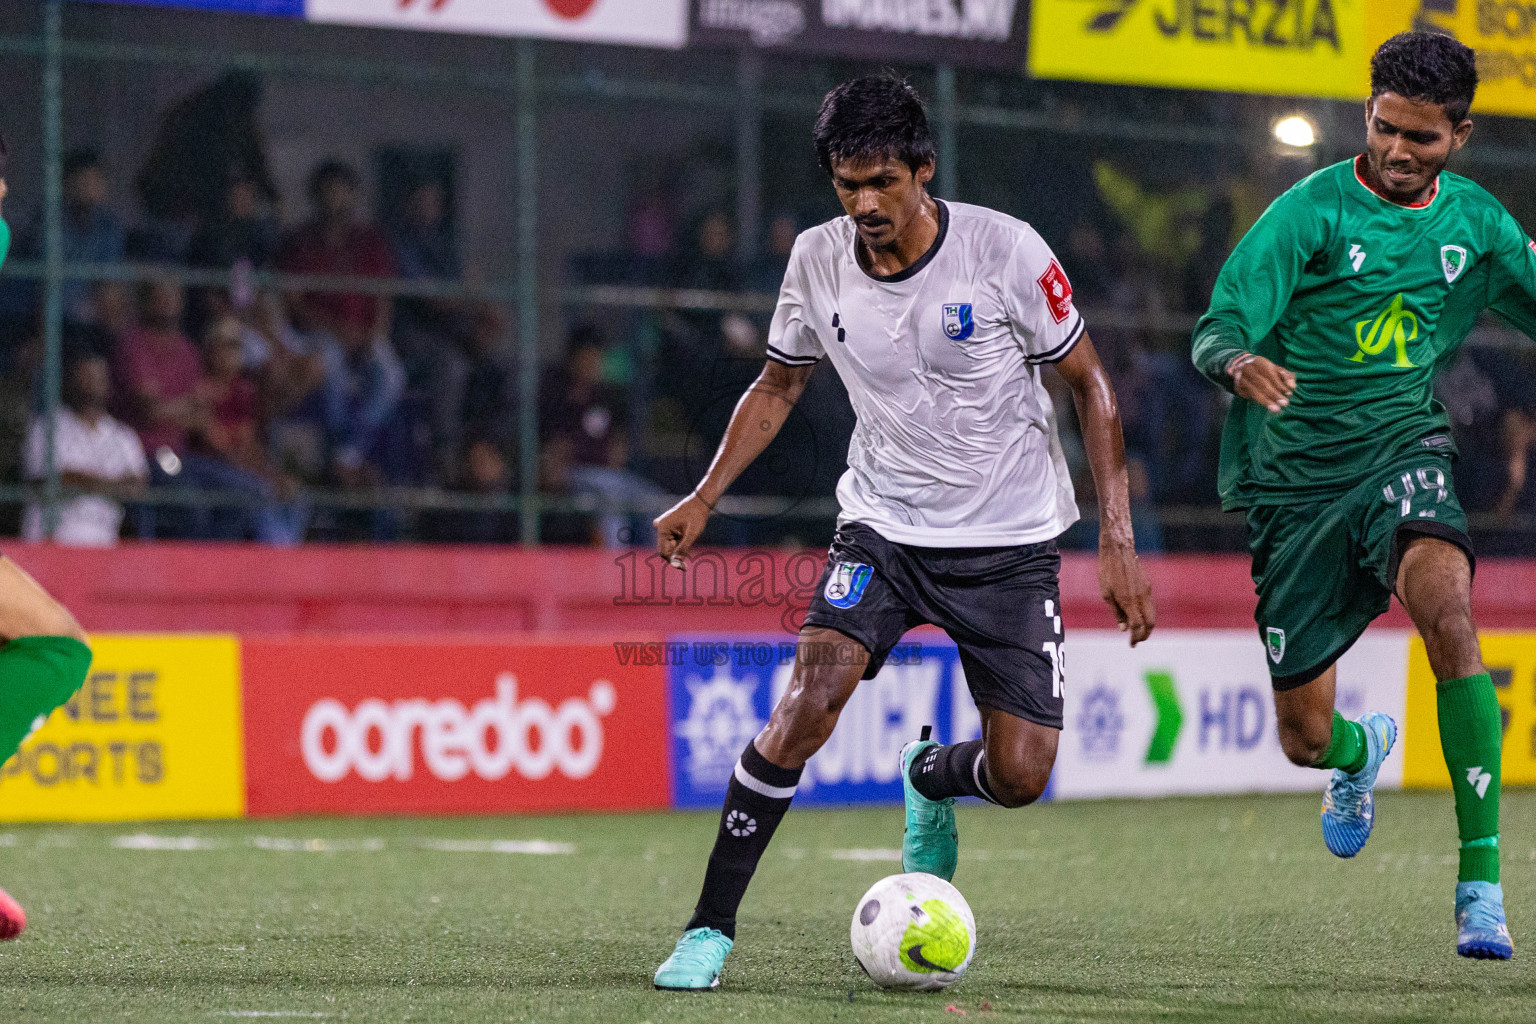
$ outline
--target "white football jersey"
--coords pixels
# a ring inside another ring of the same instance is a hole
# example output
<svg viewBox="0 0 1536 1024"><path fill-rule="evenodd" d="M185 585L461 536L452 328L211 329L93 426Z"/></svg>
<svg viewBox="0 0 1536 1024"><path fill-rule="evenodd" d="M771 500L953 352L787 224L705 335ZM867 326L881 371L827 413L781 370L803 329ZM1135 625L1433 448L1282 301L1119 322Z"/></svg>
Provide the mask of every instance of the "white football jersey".
<svg viewBox="0 0 1536 1024"><path fill-rule="evenodd" d="M858 263L856 228L846 216L801 233L794 247L770 331L768 357L789 366L809 366L827 355L846 386L857 420L848 453L848 469L839 482L840 520L864 523L892 542L927 547L977 547L1037 543L1056 537L1078 519L1076 500L1057 434L1053 406L1040 379L1038 365L1065 358L1085 331L1066 276L1047 245L1027 223L983 207L939 202L940 228L931 250L904 271L886 278L872 277Z"/></svg>

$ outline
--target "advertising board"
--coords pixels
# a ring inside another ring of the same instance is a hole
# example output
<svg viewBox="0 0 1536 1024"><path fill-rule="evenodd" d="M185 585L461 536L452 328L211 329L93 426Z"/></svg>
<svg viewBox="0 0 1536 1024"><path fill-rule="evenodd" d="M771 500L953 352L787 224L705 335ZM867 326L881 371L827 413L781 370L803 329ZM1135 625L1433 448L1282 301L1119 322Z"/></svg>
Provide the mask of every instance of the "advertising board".
<svg viewBox="0 0 1536 1024"><path fill-rule="evenodd" d="M675 48L684 46L687 38L687 0L306 0L306 16L310 21L507 36L523 36Z"/></svg>
<svg viewBox="0 0 1536 1024"><path fill-rule="evenodd" d="M1264 647L1255 634L1236 631L1162 630L1133 650L1118 633L1084 631L1068 636L1065 723L1052 784L1058 798L1322 790L1327 774L1290 764L1280 748ZM1397 631L1371 630L1340 660L1336 699L1338 710L1351 719L1368 710L1383 710L1404 723L1407 635ZM1390 789L1402 784L1403 756L1400 743L1382 766L1379 784Z"/></svg>
<svg viewBox="0 0 1536 1024"><path fill-rule="evenodd" d="M1536 784L1536 632L1482 631L1480 637L1484 662L1493 681L1501 708L1503 730L1502 783L1507 785ZM1403 781L1405 786L1449 788L1451 783L1440 744L1435 677L1429 665L1422 639L1415 634L1410 642L1407 672L1407 711L1403 742L1406 758Z"/></svg>
<svg viewBox="0 0 1536 1024"><path fill-rule="evenodd" d="M1372 0L1367 6L1367 46L1370 51L1396 33L1418 29L1450 33L1476 52L1479 82L1474 112L1536 117L1536 5L1526 0Z"/></svg>
<svg viewBox="0 0 1536 1024"><path fill-rule="evenodd" d="M91 821L239 817L244 811L244 759L240 715L239 641L234 636L109 636L92 636L93 662L83 688L30 736L0 770L0 821Z"/></svg>
<svg viewBox="0 0 1536 1024"><path fill-rule="evenodd" d="M1362 99L1366 59L1366 0L1180 0L1033 0L1028 65L1033 76L1125 84Z"/></svg>
<svg viewBox="0 0 1536 1024"><path fill-rule="evenodd" d="M97 0L97 2L111 2L147 6L174 7L208 11L302 18L304 14L305 0Z"/></svg>
<svg viewBox="0 0 1536 1024"><path fill-rule="evenodd" d="M611 644L469 641L458 639L386 640L333 638L246 639L243 653L249 814L496 813L547 810L652 808L666 806L667 780L664 674L660 666L621 665Z"/></svg>
<svg viewBox="0 0 1536 1024"><path fill-rule="evenodd" d="M1078 631L1066 640L1066 719L1048 795L1061 798L1322 790L1325 774L1291 765L1280 750L1263 644L1249 631L1169 631L1132 650L1118 631ZM797 792L796 803L823 804L900 802L899 750L928 723L942 743L978 737L981 720L967 689L955 647L943 641L924 640L903 645L877 677L859 685L826 746L810 760ZM741 749L761 729L792 672L793 644L779 638L718 637L673 639L670 675L674 807L718 807ZM1396 631L1371 631L1341 660L1337 700L1347 717L1382 709L1404 723L1407 634ZM1381 785L1396 788L1404 776L1401 744L1382 767Z"/></svg>
<svg viewBox="0 0 1536 1024"><path fill-rule="evenodd" d="M808 763L797 791L796 804L899 803L903 799L898 765L900 749L926 725L934 725L934 738L948 744L980 736L980 718L968 691L955 647L947 643L913 639L898 646L877 676L859 685L826 745ZM788 685L793 666L794 640L780 636L674 637L668 646L674 807L719 807L741 750L764 725L773 706Z"/></svg>
<svg viewBox="0 0 1536 1024"><path fill-rule="evenodd" d="M736 45L869 60L906 60L924 63L949 62L1022 70L1025 53L1028 3L1021 0L762 0L693 0L691 43L706 45Z"/></svg>

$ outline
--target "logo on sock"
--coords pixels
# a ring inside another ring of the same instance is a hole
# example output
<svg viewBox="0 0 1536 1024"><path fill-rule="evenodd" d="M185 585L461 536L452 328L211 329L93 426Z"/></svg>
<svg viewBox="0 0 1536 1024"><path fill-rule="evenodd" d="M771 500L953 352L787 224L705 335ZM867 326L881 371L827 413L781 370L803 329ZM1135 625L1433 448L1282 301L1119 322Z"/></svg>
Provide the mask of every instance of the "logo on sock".
<svg viewBox="0 0 1536 1024"><path fill-rule="evenodd" d="M1473 788L1480 799L1484 798L1488 787L1492 779L1491 773L1484 771L1481 766L1475 766L1467 769L1467 781Z"/></svg>
<svg viewBox="0 0 1536 1024"><path fill-rule="evenodd" d="M753 834L757 828L756 820L739 810L731 810L727 816L725 823L726 830L734 837L743 838Z"/></svg>

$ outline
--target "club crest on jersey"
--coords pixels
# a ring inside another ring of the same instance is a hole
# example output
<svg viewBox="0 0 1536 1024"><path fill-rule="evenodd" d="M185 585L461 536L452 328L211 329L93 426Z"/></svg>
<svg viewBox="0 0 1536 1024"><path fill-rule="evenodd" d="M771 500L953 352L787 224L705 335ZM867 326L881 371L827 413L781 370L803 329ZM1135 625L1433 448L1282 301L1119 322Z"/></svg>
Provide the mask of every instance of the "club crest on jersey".
<svg viewBox="0 0 1536 1024"><path fill-rule="evenodd" d="M1444 245L1440 251L1443 273L1448 284L1453 283L1463 272L1468 261L1468 253L1465 248L1455 245Z"/></svg>
<svg viewBox="0 0 1536 1024"><path fill-rule="evenodd" d="M959 304L945 304L942 308L944 333L952 340L962 341L971 337L974 331L973 308L969 302Z"/></svg>
<svg viewBox="0 0 1536 1024"><path fill-rule="evenodd" d="M872 567L866 564L846 562L839 562L834 565L824 589L824 597L834 607L844 609L852 607L859 603L873 574Z"/></svg>

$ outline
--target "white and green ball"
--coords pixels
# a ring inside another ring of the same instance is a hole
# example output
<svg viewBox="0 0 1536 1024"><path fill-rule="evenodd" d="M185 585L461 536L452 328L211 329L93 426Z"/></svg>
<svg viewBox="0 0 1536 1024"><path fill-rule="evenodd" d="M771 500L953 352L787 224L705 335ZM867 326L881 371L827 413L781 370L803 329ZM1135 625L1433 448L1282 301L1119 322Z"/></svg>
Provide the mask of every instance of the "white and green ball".
<svg viewBox="0 0 1536 1024"><path fill-rule="evenodd" d="M938 990L954 984L966 970L975 951L975 921L969 904L954 886L932 874L916 872L889 876L874 884L858 902L852 919L850 937L853 953L869 977L883 989Z"/></svg>

